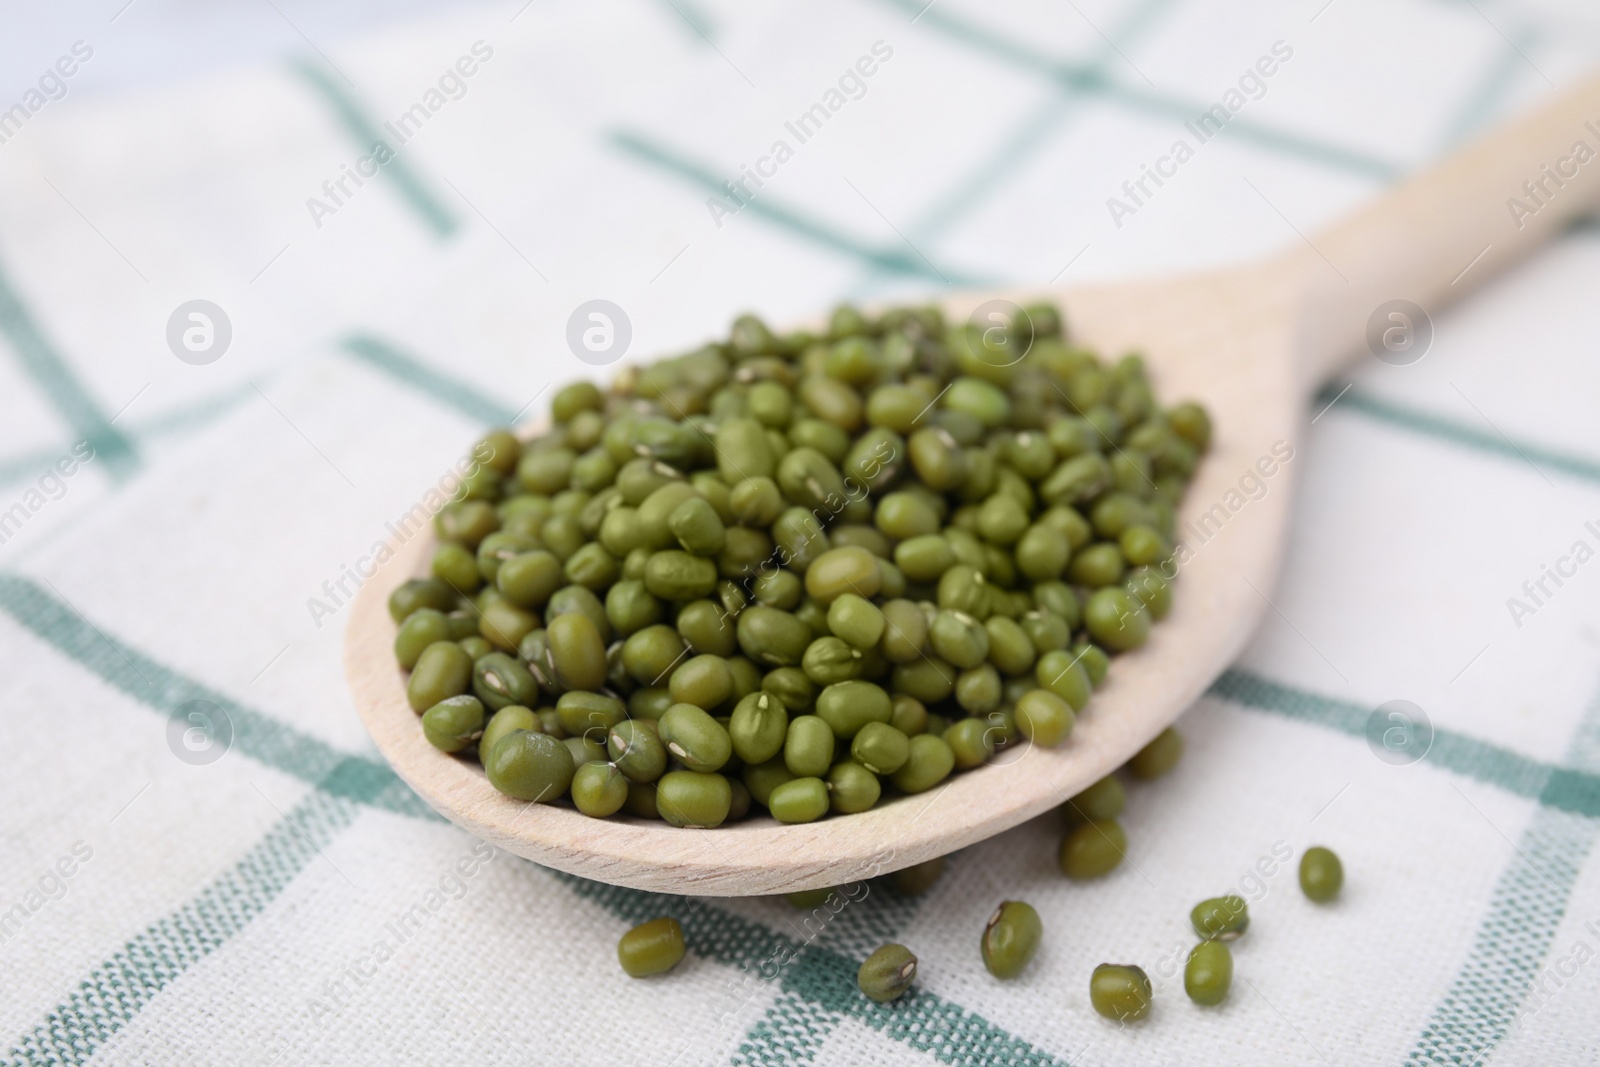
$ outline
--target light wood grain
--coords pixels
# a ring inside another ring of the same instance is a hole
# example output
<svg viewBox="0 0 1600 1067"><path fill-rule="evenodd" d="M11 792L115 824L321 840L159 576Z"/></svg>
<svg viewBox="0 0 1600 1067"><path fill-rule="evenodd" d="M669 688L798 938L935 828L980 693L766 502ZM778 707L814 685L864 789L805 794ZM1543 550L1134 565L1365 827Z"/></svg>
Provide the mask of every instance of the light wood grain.
<svg viewBox="0 0 1600 1067"><path fill-rule="evenodd" d="M499 847L576 875L644 889L698 895L759 895L841 884L949 853L1046 811L1119 765L1188 707L1237 655L1269 605L1302 456L1278 460L1299 438L1309 391L1341 360L1363 351L1367 315L1386 299L1411 298L1431 312L1524 253L1594 202L1600 187L1600 159L1590 164L1519 230L1502 202L1581 137L1600 148L1582 122L1600 116L1600 81L1591 81L1382 198L1349 221L1263 265L1189 278L1081 289L1058 294L1075 338L1109 354L1144 351L1155 389L1164 402L1197 397L1212 411L1215 437L1179 512L1180 539L1192 553L1178 579L1173 611L1142 649L1116 658L1068 742L1053 750L1020 746L992 765L955 776L928 794L894 800L862 814L788 827L764 817L712 830L688 830L622 817L599 821L558 806L524 804L493 791L476 764L444 755L426 743L390 650L395 631L385 606L393 587L425 570L434 543L429 535L391 546L397 555L361 588L346 635L346 671L358 711L384 757L423 798L453 821ZM945 311L957 319L996 294L1023 301L1034 294L981 293L947 297ZM1486 244L1494 246L1461 280L1456 276Z"/></svg>

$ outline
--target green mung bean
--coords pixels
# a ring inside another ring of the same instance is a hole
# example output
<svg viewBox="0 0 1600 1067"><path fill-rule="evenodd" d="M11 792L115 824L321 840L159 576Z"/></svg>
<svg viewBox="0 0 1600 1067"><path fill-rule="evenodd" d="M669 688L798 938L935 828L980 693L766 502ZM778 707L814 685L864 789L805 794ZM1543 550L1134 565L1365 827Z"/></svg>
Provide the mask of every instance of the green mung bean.
<svg viewBox="0 0 1600 1067"><path fill-rule="evenodd" d="M664 772L667 764L667 752L655 724L649 720L629 720L612 725L607 737L607 754L624 776L633 782L643 783L656 781Z"/></svg>
<svg viewBox="0 0 1600 1067"><path fill-rule="evenodd" d="M482 735L478 742L479 753L486 756L500 739L515 730L527 730L535 732L544 732L542 723L537 713L527 707L513 705L502 708L491 716L483 728Z"/></svg>
<svg viewBox="0 0 1600 1067"><path fill-rule="evenodd" d="M1096 1012L1105 1017L1120 1022L1139 1021L1147 1016L1153 1001L1152 985L1145 971L1136 965L1102 964L1096 967L1091 977L1090 992L1091 1003Z"/></svg>
<svg viewBox="0 0 1600 1067"><path fill-rule="evenodd" d="M1192 949L1187 959L1184 974L1184 985L1187 995L1197 1004L1213 1006L1225 1000L1231 986L1233 967L1231 949L1221 941L1207 940Z"/></svg>
<svg viewBox="0 0 1600 1067"><path fill-rule="evenodd" d="M661 817L670 824L680 827L707 828L718 826L727 818L732 804L732 791L727 779L716 773L678 770L668 772L657 781L656 804Z"/></svg>
<svg viewBox="0 0 1600 1067"><path fill-rule="evenodd" d="M1121 864L1127 849L1126 833L1115 819L1088 820L1069 832L1063 840L1059 854L1059 864L1064 874L1075 880L1085 880L1105 876Z"/></svg>
<svg viewBox="0 0 1600 1067"><path fill-rule="evenodd" d="M429 742L444 752L455 753L467 748L482 736L485 717L483 704L476 697L464 695L447 698L429 709L421 716L424 733Z"/></svg>
<svg viewBox="0 0 1600 1067"><path fill-rule="evenodd" d="M858 987L865 996L877 1003L886 1003L904 994L915 979L918 963L917 957L903 945L887 944L874 951L860 966L857 977Z"/></svg>
<svg viewBox="0 0 1600 1067"><path fill-rule="evenodd" d="M1331 901L1339 895L1343 884L1343 870L1342 863L1336 854L1324 847L1318 846L1307 849L1303 855L1299 870L1299 881L1302 889L1307 898L1320 903Z"/></svg>
<svg viewBox="0 0 1600 1067"><path fill-rule="evenodd" d="M732 744L727 730L707 712L692 704L676 703L670 707L659 721L659 737L668 754L689 770L709 772L719 770L732 755Z"/></svg>
<svg viewBox="0 0 1600 1067"><path fill-rule="evenodd" d="M1232 894L1205 900L1195 906L1191 912L1191 924L1200 937L1207 940L1230 941L1239 937L1247 930L1249 923L1248 905L1241 897Z"/></svg>
<svg viewBox="0 0 1600 1067"><path fill-rule="evenodd" d="M981 940L981 954L986 967L996 978L1011 978L1017 976L1033 958L1042 937L1042 923L1036 910L1029 904L1017 901L1006 901L999 906L986 925Z"/></svg>
<svg viewBox="0 0 1600 1067"><path fill-rule="evenodd" d="M1099 820L1116 819L1124 811L1126 795L1121 781L1113 775L1108 775L1069 799L1060 809L1064 822L1069 826L1088 820Z"/></svg>
<svg viewBox="0 0 1600 1067"><path fill-rule="evenodd" d="M827 785L830 807L836 813L848 814L868 810L878 802L883 790L877 773L860 763L848 761L835 762L828 774Z"/></svg>
<svg viewBox="0 0 1600 1067"><path fill-rule="evenodd" d="M618 959L625 973L634 978L647 977L670 970L680 962L686 953L686 944L681 926L675 918L663 917L644 923L629 930L618 943Z"/></svg>
<svg viewBox="0 0 1600 1067"><path fill-rule="evenodd" d="M615 764L596 761L586 763L576 769L570 788L574 804L583 814L598 818L605 818L621 810L627 798L629 781Z"/></svg>
<svg viewBox="0 0 1600 1067"><path fill-rule="evenodd" d="M946 864L946 858L942 856L892 872L889 876L890 883L897 892L910 896L920 895L928 891L943 874Z"/></svg>
<svg viewBox="0 0 1600 1067"><path fill-rule="evenodd" d="M1183 750L1182 736L1173 727L1167 727L1131 758L1127 767L1137 778L1148 779L1158 777L1170 771L1180 760Z"/></svg>
<svg viewBox="0 0 1600 1067"><path fill-rule="evenodd" d="M490 783L501 792L518 799L533 801L552 801L565 794L570 786L577 765L565 743L546 734L514 729L498 741L484 763Z"/></svg>

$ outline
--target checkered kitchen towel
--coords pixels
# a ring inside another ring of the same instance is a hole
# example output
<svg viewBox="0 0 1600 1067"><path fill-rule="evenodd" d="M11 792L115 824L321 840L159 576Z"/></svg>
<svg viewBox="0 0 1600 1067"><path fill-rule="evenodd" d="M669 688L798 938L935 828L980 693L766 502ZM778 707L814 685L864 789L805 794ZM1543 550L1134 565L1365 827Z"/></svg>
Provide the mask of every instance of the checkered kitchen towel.
<svg viewBox="0 0 1600 1067"><path fill-rule="evenodd" d="M294 7L306 55L112 100L24 98L0 154L0 611L0 738L0 1033L15 1063L1566 1064L1600 1059L1600 702L1600 468L1592 314L1600 244L1586 227L1438 320L1432 351L1408 368L1366 362L1309 408L1293 539L1273 608L1247 654L1181 722L1189 752L1173 775L1129 790L1130 861L1101 883L1070 885L1054 870L1055 827L1045 818L958 854L933 892L911 901L873 884L819 917L775 901L672 899L576 880L491 850L435 816L386 769L352 715L340 668L341 629L359 558L481 432L586 372L562 340L573 307L605 297L630 316L632 357L684 348L750 306L781 322L847 299L884 299L988 280L1028 285L1209 265L1291 243L1472 132L1577 75L1600 54L1600 23L1579 3L1107 0L1066 5L863 0L756 12L703 0L527 4L467 8L335 47ZM1253 902L1229 1003L1196 1010L1178 982L1192 902L1232 888ZM1045 947L1019 981L992 981L976 952L983 920L1007 896L1031 900L1046 920ZM683 919L692 954L666 979L632 982L613 963L619 933L663 912ZM1087 973L1103 960L1140 962L1160 986L1150 1020L1123 1031L1090 1012ZM880 1008L853 992L856 962L889 938L911 945L924 962L913 994ZM1311 906L1295 887L1294 856L1319 842L1345 857L1348 886L1335 906ZM1398 699L1427 752L1406 763L1382 742ZM1140 178L1185 137L1195 149L1160 187ZM1185 127L1218 103L1231 114L1223 133L1202 142ZM184 735L197 700L219 724L209 748ZM139 6L87 43L103 59Z"/></svg>

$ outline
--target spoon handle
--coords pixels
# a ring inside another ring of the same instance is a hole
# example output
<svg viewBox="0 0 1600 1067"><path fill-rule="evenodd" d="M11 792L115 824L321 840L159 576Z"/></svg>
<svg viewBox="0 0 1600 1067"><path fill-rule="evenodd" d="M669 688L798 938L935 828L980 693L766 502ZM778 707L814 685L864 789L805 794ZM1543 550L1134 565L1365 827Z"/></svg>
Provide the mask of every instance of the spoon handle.
<svg viewBox="0 0 1600 1067"><path fill-rule="evenodd" d="M1300 281L1298 335L1305 388L1314 389L1346 361L1371 349L1389 362L1404 363L1419 357L1422 324L1408 309L1383 307L1391 301L1409 300L1430 315L1534 249L1600 202L1600 75L1591 75L1519 118L1494 129L1438 163L1418 173L1351 216L1314 235L1292 254L1292 275Z"/></svg>

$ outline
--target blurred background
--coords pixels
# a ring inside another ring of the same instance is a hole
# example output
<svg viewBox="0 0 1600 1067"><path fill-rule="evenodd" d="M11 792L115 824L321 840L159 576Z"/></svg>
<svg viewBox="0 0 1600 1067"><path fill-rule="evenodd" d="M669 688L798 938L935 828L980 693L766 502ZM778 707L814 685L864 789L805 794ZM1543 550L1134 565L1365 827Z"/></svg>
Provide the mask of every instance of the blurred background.
<svg viewBox="0 0 1600 1067"><path fill-rule="evenodd" d="M1576 0L1066 0L988 4L959 0L735 4L716 0L514 0L510 3L114 0L5 6L0 43L0 513L1 700L56 717L80 746L64 759L56 729L0 725L25 773L0 786L0 910L82 837L99 851L74 889L0 949L0 1033L18 1062L332 1062L362 1058L527 1060L520 1042L459 1034L411 966L352 994L368 1021L354 1028L302 1025L309 998L359 950L361 916L406 905L471 842L385 792L329 794L326 776L345 759L385 774L348 704L339 663L343 602L331 623L307 609L487 425L542 410L552 385L616 369L579 358L567 331L588 301L610 301L628 327L606 365L686 350L750 309L781 325L846 302L910 299L961 286L1053 287L1241 262L1289 246L1480 132L1578 80L1600 59L1600 11ZM1367 904L1309 941L1267 941L1232 1029L1171 1026L1119 1046L1055 1006L1083 960L1045 961L1032 994L1002 999L966 973L927 979L929 997L994 1022L960 1062L1578 1062L1595 1055L1593 964L1521 1026L1545 974L1600 916L1600 878L1590 852L1600 809L1595 575L1584 571L1526 616L1509 605L1600 518L1594 307L1600 244L1592 221L1435 319L1427 358L1400 368L1364 356L1308 408L1294 537L1273 612L1241 664L1184 721L1192 773L1128 821L1176 886L1225 885L1279 839L1303 846L1310 824L1367 874ZM487 948L478 910L455 918L439 968L514 1034L540 1033L569 1060L647 1059L635 1038L606 1033L590 998L621 995L608 971L529 1007L501 991L526 960ZM789 990L728 1021L699 1021L705 1062L927 1062L931 1046L877 1031L825 996ZM555 985L608 957L628 899L575 890L515 859L493 873L528 927L572 921L581 947L534 968ZM1165 952L1166 890L1130 879L1070 898L1089 952ZM1029 883L1024 827L951 876L948 901L886 922L940 944L934 915L981 923L994 895ZM1395 767L1362 742L1368 711L1403 697L1429 718L1435 767ZM176 710L201 697L228 710L233 750L209 772L175 758L163 731ZM719 987L707 966L641 1012L670 1033ZM236 881L244 918L152 948ZM805 1016L854 1035L797 1047L772 1037ZM1162 184L1137 184L1182 138L1195 149ZM1231 117L1203 142L1190 127L1217 104ZM1225 849L1204 812L1236 812ZM550 1018L588 1020L576 1037L549 1034ZM732 909L758 925L778 922L748 901ZM283 996L277 1016L245 1004Z"/></svg>
<svg viewBox="0 0 1600 1067"><path fill-rule="evenodd" d="M13 312L8 344L40 354L5 361L0 389L18 403L4 430L13 455L90 429L106 438L113 473L237 400L253 381L305 356L308 344L407 315L418 358L446 359L467 379L529 387L582 370L563 360L566 317L585 299L609 298L629 315L634 357L694 344L747 307L784 322L849 299L881 299L959 284L1047 285L1180 270L1257 255L1285 245L1583 70L1597 46L1600 18L1578 4L1437 0L1195 4L1161 0L972 6L899 0L721 9L706 0L519 6L432 3L309 5L283 0L223 5L141 1L16 8L0 47L0 137L0 266ZM1255 78L1225 135L1205 144L1156 195L1124 215L1107 206L1181 135L1247 75ZM209 299L233 325L228 354L200 372L171 358L164 327L178 305ZM803 145L788 129L876 47L890 56ZM723 186L753 168L782 139L795 150L740 211ZM396 156L362 186L346 177L382 138ZM1293 57L1263 79L1251 67L1275 47ZM410 126L388 130L420 103Z"/></svg>

